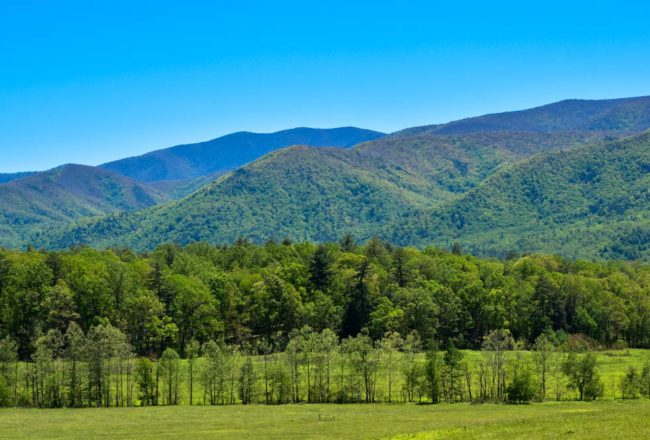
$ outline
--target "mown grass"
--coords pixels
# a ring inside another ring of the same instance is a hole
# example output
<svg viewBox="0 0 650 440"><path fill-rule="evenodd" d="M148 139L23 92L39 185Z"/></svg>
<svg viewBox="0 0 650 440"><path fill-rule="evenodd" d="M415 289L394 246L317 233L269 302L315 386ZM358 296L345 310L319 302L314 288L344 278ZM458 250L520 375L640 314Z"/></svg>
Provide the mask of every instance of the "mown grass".
<svg viewBox="0 0 650 440"><path fill-rule="evenodd" d="M402 404L354 405L313 405L197 407L182 406L174 407L39 410L35 409L0 409L0 438L7 439L230 439L246 440L337 439L391 439L395 440L472 439L543 439L556 438L579 439L650 439L650 400L633 401L553 402L520 406L487 404L425 405Z"/></svg>

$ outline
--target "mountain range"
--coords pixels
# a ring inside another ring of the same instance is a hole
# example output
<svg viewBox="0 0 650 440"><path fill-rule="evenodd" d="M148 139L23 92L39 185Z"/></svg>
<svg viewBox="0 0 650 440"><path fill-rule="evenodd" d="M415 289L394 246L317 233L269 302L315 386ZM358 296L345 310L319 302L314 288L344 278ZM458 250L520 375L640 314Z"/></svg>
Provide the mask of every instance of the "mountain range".
<svg viewBox="0 0 650 440"><path fill-rule="evenodd" d="M184 180L209 175L217 176L229 172L270 152L279 148L301 144L315 146L333 146L347 148L364 141L375 139L384 135L384 133L352 127L344 127L331 129L296 128L267 134L246 132L238 132L204 142L173 147L154 151L140 156L127 158L101 165L98 167L146 182L169 180Z"/></svg>
<svg viewBox="0 0 650 440"><path fill-rule="evenodd" d="M575 259L599 258L604 259L650 260L650 130L641 134L614 141L571 149L540 154L490 177L481 185L465 193L461 198L427 211L412 212L388 229L391 236L397 243L442 243L447 246L456 241L473 253L502 256L513 250L532 250L545 253L556 253Z"/></svg>
<svg viewBox="0 0 650 440"><path fill-rule="evenodd" d="M0 243L9 247L21 241L24 236L35 229L61 227L79 218L95 216L117 211L129 211L141 209L172 200L167 194L145 183L114 173L93 167L80 165L65 165L48 171L32 174L0 185L0 204L3 208L0 212Z"/></svg>
<svg viewBox="0 0 650 440"><path fill-rule="evenodd" d="M266 135L238 133L192 146L179 146L100 166L105 173L128 176L147 197L136 199L146 206L121 203L97 208L110 215L96 217L73 204L76 214L64 219L44 211L42 224L25 234L15 233L10 244L20 245L29 242L44 248L59 248L82 243L97 247L126 246L145 251L165 242L187 243L202 240L226 244L241 236L257 242L285 238L321 241L336 240L348 232L361 241L376 235L402 245L448 247L455 241L471 252L484 255L503 255L510 251L559 253L571 258L602 258L649 259L650 152L650 97L598 101L568 100L528 110L481 116L443 124L409 128L389 135L348 127L329 132L303 128ZM33 175L2 185L7 186L38 176ZM47 216L57 217L57 222L48 223Z"/></svg>
<svg viewBox="0 0 650 440"><path fill-rule="evenodd" d="M0 174L0 204L3 208L0 214L0 245L12 247L23 245L29 237L42 232L56 230L79 219L112 213L134 211L180 198L211 182L230 168L236 168L264 154L274 145L279 149L298 141L311 145L339 145L344 148L364 140L377 138L383 133L351 127L331 129L314 129L300 128L265 134L242 132L201 143L178 146L156 151L146 155L126 159L95 167L79 165L65 165L48 171ZM156 178L152 170L157 167L159 171Z"/></svg>

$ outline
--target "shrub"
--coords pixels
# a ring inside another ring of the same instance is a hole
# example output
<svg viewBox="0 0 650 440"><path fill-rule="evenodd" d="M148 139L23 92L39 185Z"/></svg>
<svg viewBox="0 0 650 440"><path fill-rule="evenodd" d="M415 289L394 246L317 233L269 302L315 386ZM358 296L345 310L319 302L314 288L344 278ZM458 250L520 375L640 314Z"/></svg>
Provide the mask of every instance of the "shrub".
<svg viewBox="0 0 650 440"><path fill-rule="evenodd" d="M623 399L634 399L638 397L638 392L640 389L640 377L637 372L635 366L630 366L625 376L621 380L620 386Z"/></svg>
<svg viewBox="0 0 650 440"><path fill-rule="evenodd" d="M531 402L535 394L535 383L532 375L529 370L524 370L517 373L514 377L511 383L507 386L506 393L508 403L519 404Z"/></svg>
<svg viewBox="0 0 650 440"><path fill-rule="evenodd" d="M578 353L582 353L597 350L599 347L599 343L594 339L584 334L579 333L570 335L568 339L567 344L569 351Z"/></svg>
<svg viewBox="0 0 650 440"><path fill-rule="evenodd" d="M6 407L11 405L12 401L11 396L11 392L7 383L3 376L0 373L0 407Z"/></svg>

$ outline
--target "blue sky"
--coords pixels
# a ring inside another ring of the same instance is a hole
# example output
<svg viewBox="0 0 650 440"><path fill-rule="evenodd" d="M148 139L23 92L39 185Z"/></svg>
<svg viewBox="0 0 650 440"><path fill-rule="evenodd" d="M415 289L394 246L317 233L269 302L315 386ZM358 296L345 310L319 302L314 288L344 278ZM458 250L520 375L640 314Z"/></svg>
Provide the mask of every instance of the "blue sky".
<svg viewBox="0 0 650 440"><path fill-rule="evenodd" d="M53 2L21 0L0 3L0 172L46 169L67 162L95 164L181 143L205 140L239 130L267 132L299 126L326 127L353 125L384 131L447 121L486 113L526 108L568 98L607 98L650 95L650 8L642 2L433 2L270 1L140 2L103 1Z"/></svg>

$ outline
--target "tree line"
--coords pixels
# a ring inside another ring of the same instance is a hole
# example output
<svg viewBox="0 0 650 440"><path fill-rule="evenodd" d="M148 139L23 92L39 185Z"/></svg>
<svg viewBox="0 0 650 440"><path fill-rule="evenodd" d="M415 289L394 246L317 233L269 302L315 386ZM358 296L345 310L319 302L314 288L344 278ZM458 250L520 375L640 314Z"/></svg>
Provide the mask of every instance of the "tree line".
<svg viewBox="0 0 650 440"><path fill-rule="evenodd" d="M158 359L136 356L123 333L109 324L99 324L86 335L73 321L64 336L54 329L37 340L32 362L19 362L16 343L7 338L0 341L0 406L55 407L108 407L174 405L282 404L286 403L411 402L429 403L484 402L524 403L549 399L593 400L603 396L605 385L598 372L596 355L592 352L561 352L547 335L539 336L530 351L524 351L507 330L493 330L483 341L480 358L470 359L450 341L441 347L434 341L424 345L414 331L405 338L393 331L374 343L365 333L341 340L328 328L319 333L308 327L293 331L284 352L273 352L267 344L257 347L256 354L245 353L238 347L210 341L201 345L195 340L189 341L185 360L172 348L166 348ZM650 398L650 361L641 366L630 365L617 381L615 396L630 399L641 397Z"/></svg>
<svg viewBox="0 0 650 440"><path fill-rule="evenodd" d="M390 334L422 341L427 348L433 341L463 349L482 349L489 334L503 330L523 348L531 349L542 334L556 346L572 351L610 346L650 347L650 267L642 263L571 261L555 256L510 254L504 259L477 258L464 253L458 244L452 250L401 248L376 238L360 246L349 234L336 243L314 244L270 241L263 246L253 245L241 238L231 245L191 244L183 247L169 243L139 254L125 248L98 250L80 246L56 252L36 250L0 250L0 336L30 368L52 368L52 364L38 359L63 360L65 374L74 384L81 380L77 368L92 369L95 378L84 377L83 393L75 391L77 398L97 403L107 395L101 390L117 385L100 381L98 371L117 365L127 370L132 355L159 361L151 364L156 373L165 353L187 360L211 352L206 344L215 343L221 352L271 357L290 356L294 335L306 329L321 336L326 330L340 346L363 336L374 351ZM91 352L114 352L108 367L101 362L91 368ZM118 384L124 387L118 399L130 399L127 391L136 385L131 382ZM364 377L363 395L372 395L372 381ZM42 397L46 391L29 383L30 392ZM503 397L505 383L497 379L498 396ZM134 380L133 370L115 376ZM231 402L237 394L231 377Z"/></svg>

